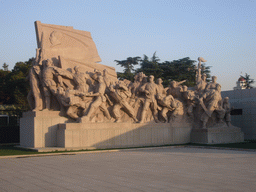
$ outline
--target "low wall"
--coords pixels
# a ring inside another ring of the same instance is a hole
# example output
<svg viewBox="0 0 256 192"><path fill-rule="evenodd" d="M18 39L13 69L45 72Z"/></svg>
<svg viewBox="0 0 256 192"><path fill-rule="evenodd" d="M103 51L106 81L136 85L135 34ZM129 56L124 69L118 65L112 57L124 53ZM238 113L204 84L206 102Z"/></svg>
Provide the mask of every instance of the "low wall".
<svg viewBox="0 0 256 192"><path fill-rule="evenodd" d="M143 124L131 123L130 122L124 123L67 123L68 119L64 117L60 117L58 111L50 111L46 110L44 111L31 111L23 113L23 116L20 121L20 146L28 148L45 148L50 147L73 148L109 148L126 147L149 146L156 146L170 144L176 144L189 143L190 141L191 126L186 124L184 125L172 125L169 123L156 123L152 122Z"/></svg>
<svg viewBox="0 0 256 192"><path fill-rule="evenodd" d="M181 121L177 123L158 123L152 122L141 124L128 122L124 123L115 123L111 122L105 123L67 123L69 119L59 116L59 111L32 111L24 113L20 121L20 145L21 147L38 149L49 148L57 150L74 149L92 149L115 148L151 146L158 146L171 144L200 143L226 143L243 142L243 134L239 127L232 128L228 126L204 129L192 129L192 126Z"/></svg>
<svg viewBox="0 0 256 192"><path fill-rule="evenodd" d="M111 148L128 147L151 146L156 146L170 144L181 144L190 142L191 127L173 127L168 123L151 123L140 124L132 123L90 123L82 124L76 123L60 124L57 133L57 147L72 148Z"/></svg>

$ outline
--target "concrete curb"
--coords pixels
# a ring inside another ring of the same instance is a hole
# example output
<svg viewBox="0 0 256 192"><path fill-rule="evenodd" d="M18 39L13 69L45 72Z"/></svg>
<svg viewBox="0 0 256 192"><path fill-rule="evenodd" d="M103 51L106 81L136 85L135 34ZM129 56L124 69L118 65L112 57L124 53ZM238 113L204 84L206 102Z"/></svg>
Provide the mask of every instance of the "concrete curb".
<svg viewBox="0 0 256 192"><path fill-rule="evenodd" d="M51 156L68 155L72 155L90 153L96 153L113 152L117 152L120 150L104 150L100 151L96 150L98 151L82 151L72 152L68 152L52 153L37 154L23 155L16 155L4 156L0 156L0 159L13 158L23 158L34 157Z"/></svg>
<svg viewBox="0 0 256 192"><path fill-rule="evenodd" d="M256 149L252 149L234 148L219 147L209 146L184 146L180 145L182 146L162 146L150 147L134 148L118 149L102 150L84 151L65 152L55 153L34 154L28 155L14 155L4 156L0 156L0 159L15 158L23 158L36 157L51 156L70 155L84 154L99 153L115 152L126 151L148 150L159 148L157 149L166 148L197 148L208 149L227 150L245 151L256 152Z"/></svg>
<svg viewBox="0 0 256 192"><path fill-rule="evenodd" d="M85 154L94 153L100 153L111 152L128 151L145 150L153 149L158 148L183 148L186 146L154 146L156 147L151 147L133 148L115 149L105 150L101 150L83 151L74 151L66 152L46 153L48 152L41 154L36 154L18 155L0 156L0 159L13 158L22 158L35 157L50 156L67 155Z"/></svg>

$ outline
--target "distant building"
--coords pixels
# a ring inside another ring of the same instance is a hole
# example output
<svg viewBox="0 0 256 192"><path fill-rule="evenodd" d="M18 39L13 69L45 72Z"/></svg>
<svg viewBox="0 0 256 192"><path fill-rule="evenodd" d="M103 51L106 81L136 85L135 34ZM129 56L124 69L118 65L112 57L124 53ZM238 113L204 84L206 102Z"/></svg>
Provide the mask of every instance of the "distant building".
<svg viewBox="0 0 256 192"><path fill-rule="evenodd" d="M236 83L237 86L232 89L236 90L246 89L246 80L242 77L240 77Z"/></svg>
<svg viewBox="0 0 256 192"><path fill-rule="evenodd" d="M227 97L229 97L230 106L235 108L231 112L231 124L233 125L241 128L245 135L245 139L256 139L256 89L235 89L237 90L223 91L221 92L222 98Z"/></svg>

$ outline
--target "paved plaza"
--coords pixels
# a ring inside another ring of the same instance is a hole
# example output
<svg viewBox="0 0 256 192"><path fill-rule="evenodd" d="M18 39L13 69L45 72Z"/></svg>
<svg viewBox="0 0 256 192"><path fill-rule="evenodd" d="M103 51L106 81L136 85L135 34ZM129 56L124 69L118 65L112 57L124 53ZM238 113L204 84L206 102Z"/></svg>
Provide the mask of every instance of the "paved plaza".
<svg viewBox="0 0 256 192"><path fill-rule="evenodd" d="M203 191L201 192L216 191L230 192L239 191L255 191L256 187L256 152L250 151L226 150L197 148L179 147L164 147L162 148L147 148L141 149L123 150L112 152L73 154L49 156L18 158L10 158L0 159L0 191L105 191L182 191Z"/></svg>

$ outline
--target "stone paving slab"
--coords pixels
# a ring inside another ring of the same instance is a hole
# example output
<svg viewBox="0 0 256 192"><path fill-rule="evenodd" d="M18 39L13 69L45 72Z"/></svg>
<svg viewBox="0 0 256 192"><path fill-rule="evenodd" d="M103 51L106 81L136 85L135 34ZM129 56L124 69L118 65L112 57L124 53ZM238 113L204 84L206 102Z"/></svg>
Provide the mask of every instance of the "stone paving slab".
<svg viewBox="0 0 256 192"><path fill-rule="evenodd" d="M161 148L150 148L144 149L122 150L111 153L81 153L66 155L0 159L0 191L105 191L185 191L200 191L204 192L213 191L255 191L256 187L256 152L250 151L222 150L198 148L189 148L183 147L179 148L167 147Z"/></svg>

